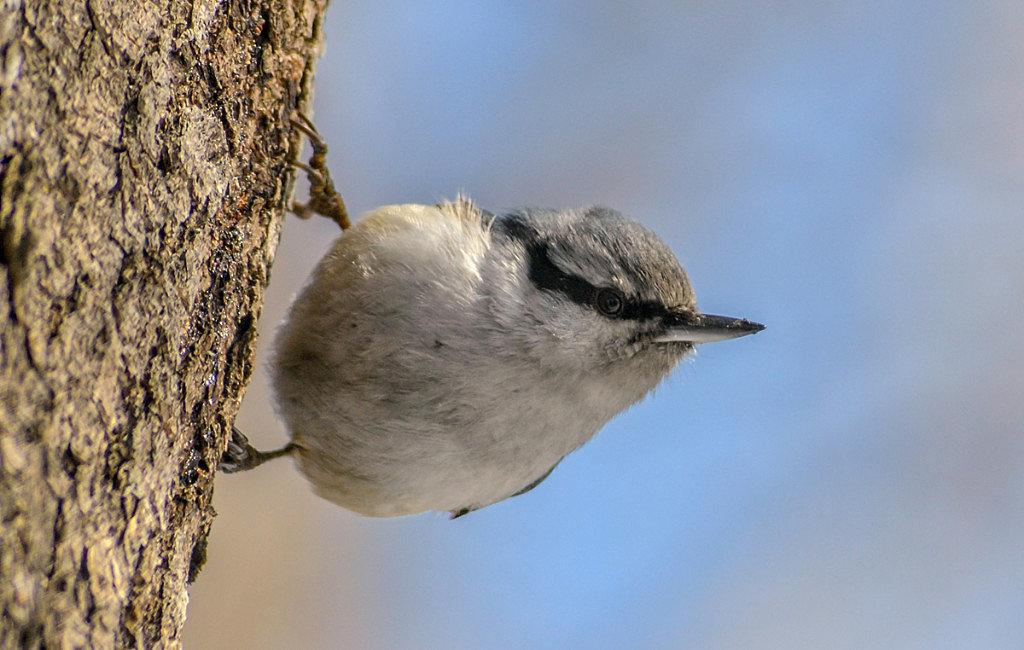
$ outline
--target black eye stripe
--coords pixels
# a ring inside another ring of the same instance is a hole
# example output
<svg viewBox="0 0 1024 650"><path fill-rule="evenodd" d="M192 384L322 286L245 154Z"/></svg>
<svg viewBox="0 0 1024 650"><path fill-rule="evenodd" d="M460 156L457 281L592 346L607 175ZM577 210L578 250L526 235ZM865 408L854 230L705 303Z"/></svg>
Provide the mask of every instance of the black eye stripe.
<svg viewBox="0 0 1024 650"><path fill-rule="evenodd" d="M529 257L528 277L538 289L560 293L577 304L597 309L596 302L599 295L606 287L597 287L584 279L565 272L554 264L549 257L548 243L539 241L538 233L513 215L496 220L495 225L501 225L509 236L522 242ZM643 301L618 293L622 296L624 303L621 310L610 317L622 319L645 320L667 317L669 311L658 301Z"/></svg>
<svg viewBox="0 0 1024 650"><path fill-rule="evenodd" d="M540 244L527 248L530 257L529 262L529 278L534 285L540 289L562 293L572 301L581 304L591 304L599 289L585 280L576 276L565 273L550 261L547 244Z"/></svg>

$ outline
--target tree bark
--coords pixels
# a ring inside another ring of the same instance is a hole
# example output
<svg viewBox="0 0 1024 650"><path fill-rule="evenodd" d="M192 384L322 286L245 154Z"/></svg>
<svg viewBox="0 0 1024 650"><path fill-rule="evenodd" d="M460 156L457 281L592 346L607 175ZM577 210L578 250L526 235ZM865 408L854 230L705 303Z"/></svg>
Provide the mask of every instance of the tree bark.
<svg viewBox="0 0 1024 650"><path fill-rule="evenodd" d="M287 164L300 144L288 118L308 102L312 63L319 51L324 0L195 0L0 0L0 610L0 647L178 647L189 584L200 568L213 512L210 504L214 473L253 365L256 322L292 177Z"/></svg>

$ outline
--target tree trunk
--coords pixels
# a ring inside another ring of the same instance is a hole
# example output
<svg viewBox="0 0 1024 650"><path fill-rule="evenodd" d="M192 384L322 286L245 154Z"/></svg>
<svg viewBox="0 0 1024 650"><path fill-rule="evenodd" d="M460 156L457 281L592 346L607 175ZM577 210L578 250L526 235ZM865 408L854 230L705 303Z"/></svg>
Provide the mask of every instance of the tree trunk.
<svg viewBox="0 0 1024 650"><path fill-rule="evenodd" d="M213 512L210 505L214 472L253 365L257 317L290 184L288 161L300 144L288 118L308 103L312 62L319 51L324 0L251 1L0 0L0 610L0 647L176 647L185 617L188 584L200 569Z"/></svg>

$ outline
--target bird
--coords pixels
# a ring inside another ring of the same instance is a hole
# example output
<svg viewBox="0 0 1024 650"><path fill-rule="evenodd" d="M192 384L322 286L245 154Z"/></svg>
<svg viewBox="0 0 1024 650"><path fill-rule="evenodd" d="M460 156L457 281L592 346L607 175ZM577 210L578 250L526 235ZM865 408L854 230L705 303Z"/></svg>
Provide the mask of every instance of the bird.
<svg viewBox="0 0 1024 650"><path fill-rule="evenodd" d="M247 469L277 456L292 455L319 496L365 516L394 517L434 510L458 517L536 488L566 456L591 439L612 417L647 396L697 345L741 337L765 328L750 320L701 313L688 276L668 246L651 229L613 209L599 205L565 210L526 207L493 214L462 195L436 205L390 205L373 210L340 236L317 266L276 335L270 371L277 409L292 435L289 445L272 452L255 451L237 428L220 467L225 471Z"/></svg>

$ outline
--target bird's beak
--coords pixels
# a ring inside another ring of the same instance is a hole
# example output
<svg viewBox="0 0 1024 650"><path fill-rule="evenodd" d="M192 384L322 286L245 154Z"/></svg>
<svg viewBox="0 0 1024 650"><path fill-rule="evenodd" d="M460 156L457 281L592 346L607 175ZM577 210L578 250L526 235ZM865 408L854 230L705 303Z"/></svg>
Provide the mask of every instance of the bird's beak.
<svg viewBox="0 0 1024 650"><path fill-rule="evenodd" d="M678 342L686 342L694 344L699 344L729 340L758 332L764 329L764 325L744 319L715 315L695 313L685 313L671 316L667 321L665 331L652 339L655 343Z"/></svg>

